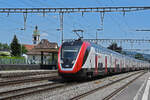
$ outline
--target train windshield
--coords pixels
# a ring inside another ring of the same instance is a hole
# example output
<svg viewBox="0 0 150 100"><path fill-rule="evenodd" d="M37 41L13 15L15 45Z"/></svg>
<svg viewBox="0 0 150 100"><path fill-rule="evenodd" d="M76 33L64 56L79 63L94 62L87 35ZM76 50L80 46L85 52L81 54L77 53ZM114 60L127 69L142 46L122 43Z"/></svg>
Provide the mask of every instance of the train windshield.
<svg viewBox="0 0 150 100"><path fill-rule="evenodd" d="M62 49L62 54L61 58L64 59L62 58L75 59L76 58L80 49L80 46L63 46Z"/></svg>

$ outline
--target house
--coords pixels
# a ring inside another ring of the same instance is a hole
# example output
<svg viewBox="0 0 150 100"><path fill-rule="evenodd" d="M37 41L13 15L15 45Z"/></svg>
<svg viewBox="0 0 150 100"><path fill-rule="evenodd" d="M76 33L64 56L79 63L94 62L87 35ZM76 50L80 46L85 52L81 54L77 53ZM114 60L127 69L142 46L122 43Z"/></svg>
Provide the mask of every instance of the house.
<svg viewBox="0 0 150 100"><path fill-rule="evenodd" d="M58 44L54 42L50 42L46 39L42 39L38 44L34 46L35 47L27 52L28 58L28 63L31 64L47 64L49 65L58 63L57 62L58 47Z"/></svg>
<svg viewBox="0 0 150 100"><path fill-rule="evenodd" d="M28 50L26 51L29 51L33 49L35 45L25 44L22 45Z"/></svg>

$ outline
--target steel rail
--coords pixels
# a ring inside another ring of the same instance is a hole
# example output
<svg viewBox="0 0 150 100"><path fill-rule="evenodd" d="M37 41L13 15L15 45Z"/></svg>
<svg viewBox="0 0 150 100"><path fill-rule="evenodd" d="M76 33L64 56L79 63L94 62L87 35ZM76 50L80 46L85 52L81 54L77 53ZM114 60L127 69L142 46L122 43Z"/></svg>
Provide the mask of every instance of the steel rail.
<svg viewBox="0 0 150 100"><path fill-rule="evenodd" d="M139 72L138 72L136 73L135 73L125 77L112 82L100 87L94 89L85 93L78 95L70 99L71 100L78 100L91 94L96 92L97 91L101 89L103 89L116 83L128 78L134 75L139 74ZM144 72L142 72L142 75L146 73ZM141 75L140 73L139 78Z"/></svg>
<svg viewBox="0 0 150 100"><path fill-rule="evenodd" d="M49 90L60 88L65 86L67 84L53 83L47 83L49 84L44 84L35 86L27 87L18 89L12 90L1 92L0 93L0 100L11 100L15 98L21 97L26 95L39 92Z"/></svg>
<svg viewBox="0 0 150 100"><path fill-rule="evenodd" d="M23 83L32 82L44 80L50 80L59 79L59 76L54 75L56 76L52 76L40 77L28 78L22 79L12 80L4 81L0 81L0 86L4 86L8 85L19 84Z"/></svg>
<svg viewBox="0 0 150 100"><path fill-rule="evenodd" d="M110 99L118 93L125 88L130 84L134 82L134 81L146 73L143 73L141 74L132 80L130 81L126 84L116 90L104 98L103 100L109 100Z"/></svg>

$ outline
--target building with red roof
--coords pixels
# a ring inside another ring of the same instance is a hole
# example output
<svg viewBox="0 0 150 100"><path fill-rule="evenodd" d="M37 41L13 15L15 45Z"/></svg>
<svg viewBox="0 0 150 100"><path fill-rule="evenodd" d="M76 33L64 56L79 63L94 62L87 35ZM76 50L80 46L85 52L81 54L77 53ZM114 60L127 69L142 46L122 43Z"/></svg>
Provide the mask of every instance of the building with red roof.
<svg viewBox="0 0 150 100"><path fill-rule="evenodd" d="M24 44L23 45L27 50L28 51L32 50L35 46L36 45Z"/></svg>

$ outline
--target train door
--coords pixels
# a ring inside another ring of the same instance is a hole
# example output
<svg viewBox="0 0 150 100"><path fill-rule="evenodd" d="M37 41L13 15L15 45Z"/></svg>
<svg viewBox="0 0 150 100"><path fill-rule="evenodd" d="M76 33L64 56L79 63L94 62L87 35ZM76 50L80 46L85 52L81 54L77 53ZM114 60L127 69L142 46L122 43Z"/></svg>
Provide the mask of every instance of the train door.
<svg viewBox="0 0 150 100"><path fill-rule="evenodd" d="M120 60L120 72L122 72L122 57Z"/></svg>
<svg viewBox="0 0 150 100"><path fill-rule="evenodd" d="M110 64L109 68L110 74L112 71L112 65L113 67L112 60L112 54L110 54L110 58L109 63Z"/></svg>
<svg viewBox="0 0 150 100"><path fill-rule="evenodd" d="M107 74L107 70L108 71L107 69L108 65L108 58L107 60L108 56L106 54L105 57L105 74Z"/></svg>
<svg viewBox="0 0 150 100"><path fill-rule="evenodd" d="M117 57L116 62L116 72L120 72L120 61L119 57Z"/></svg>
<svg viewBox="0 0 150 100"><path fill-rule="evenodd" d="M126 65L126 60L124 56L124 59L123 70L125 73Z"/></svg>
<svg viewBox="0 0 150 100"><path fill-rule="evenodd" d="M117 70L117 58L115 56L114 61L114 71L116 74Z"/></svg>
<svg viewBox="0 0 150 100"><path fill-rule="evenodd" d="M99 62L97 62L98 66L98 72L99 74L103 74L103 65L104 67L103 63L104 65L103 61L103 57L102 53L98 53L97 59L98 57L97 61Z"/></svg>
<svg viewBox="0 0 150 100"><path fill-rule="evenodd" d="M105 73L105 54L101 52L102 53L98 54L98 71L100 75L104 75Z"/></svg>
<svg viewBox="0 0 150 100"><path fill-rule="evenodd" d="M96 50L92 47L91 46L91 50L90 61L90 66L89 64L90 68L90 71L94 72L95 70L95 58Z"/></svg>
<svg viewBox="0 0 150 100"><path fill-rule="evenodd" d="M113 54L112 59L111 71L112 73L115 72L115 56Z"/></svg>

